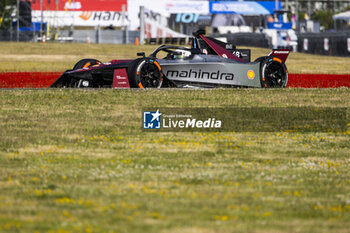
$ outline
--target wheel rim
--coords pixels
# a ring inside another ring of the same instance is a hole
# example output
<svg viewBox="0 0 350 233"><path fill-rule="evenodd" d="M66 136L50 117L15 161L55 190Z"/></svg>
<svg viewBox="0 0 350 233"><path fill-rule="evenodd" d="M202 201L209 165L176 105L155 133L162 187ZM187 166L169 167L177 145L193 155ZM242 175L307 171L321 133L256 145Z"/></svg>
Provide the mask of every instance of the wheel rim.
<svg viewBox="0 0 350 233"><path fill-rule="evenodd" d="M264 70L263 81L263 85L266 87L284 87L286 78L286 74L285 74L283 66L280 63L276 62L272 62L267 64Z"/></svg>
<svg viewBox="0 0 350 233"><path fill-rule="evenodd" d="M161 86L162 82L162 74L158 67L153 63L147 62L145 62L142 66L139 72L139 79L140 81L139 86L145 88L158 88Z"/></svg>

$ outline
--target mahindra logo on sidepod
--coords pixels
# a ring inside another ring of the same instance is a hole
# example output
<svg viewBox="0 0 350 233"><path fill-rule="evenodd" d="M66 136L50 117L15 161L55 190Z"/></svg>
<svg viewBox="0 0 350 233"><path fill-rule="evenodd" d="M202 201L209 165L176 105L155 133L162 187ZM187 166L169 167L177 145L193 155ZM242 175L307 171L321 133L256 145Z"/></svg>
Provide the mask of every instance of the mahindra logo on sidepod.
<svg viewBox="0 0 350 233"><path fill-rule="evenodd" d="M201 69L197 70L193 70L191 69L188 71L168 70L166 74L166 76L174 78L187 78L204 79L223 80L233 80L234 78L234 74L230 73L221 73L220 71L208 72L202 71Z"/></svg>

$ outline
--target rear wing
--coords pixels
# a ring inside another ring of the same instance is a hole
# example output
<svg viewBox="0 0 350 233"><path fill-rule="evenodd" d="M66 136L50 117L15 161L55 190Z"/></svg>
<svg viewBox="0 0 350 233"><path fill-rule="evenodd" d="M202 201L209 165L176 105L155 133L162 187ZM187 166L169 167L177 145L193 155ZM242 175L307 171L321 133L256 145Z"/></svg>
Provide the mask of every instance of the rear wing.
<svg viewBox="0 0 350 233"><path fill-rule="evenodd" d="M290 50L288 49L275 49L267 56L273 56L278 58L282 60L283 62L284 63L285 63L290 52Z"/></svg>
<svg viewBox="0 0 350 233"><path fill-rule="evenodd" d="M236 49L236 46L231 43L226 43L218 40L214 38L204 36L205 32L204 30L199 30L193 33L194 37L192 41L192 48L196 49L200 49L202 53L207 54L213 54L218 55L222 57L246 63L246 62L250 62L250 50L248 49L240 50L242 49Z"/></svg>

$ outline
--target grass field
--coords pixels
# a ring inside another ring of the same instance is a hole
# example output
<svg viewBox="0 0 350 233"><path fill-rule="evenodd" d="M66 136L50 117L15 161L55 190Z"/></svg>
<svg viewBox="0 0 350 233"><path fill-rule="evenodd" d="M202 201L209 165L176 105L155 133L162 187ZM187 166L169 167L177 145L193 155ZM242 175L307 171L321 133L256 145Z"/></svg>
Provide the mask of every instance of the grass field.
<svg viewBox="0 0 350 233"><path fill-rule="evenodd" d="M274 90L228 89L187 91L183 90L152 90L144 91L120 90L1 90L0 96L0 232L162 232L166 233L221 232L350 232L350 140L349 132L331 133L242 132L200 133L169 133L145 132L141 130L141 116L143 107L199 107L266 106L293 107L308 106L331 107L349 107L350 91L346 88L336 89L294 89Z"/></svg>
<svg viewBox="0 0 350 233"><path fill-rule="evenodd" d="M168 107L309 107L350 107L350 92L348 88L334 89L295 89L273 90L240 89L194 90L23 90L0 90L0 232L136 232L188 233L269 232L349 232L350 226L350 132L337 133L237 132L184 133L146 132L141 130L141 116L143 107L163 108ZM135 57L136 52L143 51L149 54L156 46L135 46L80 44L1 43L0 71L63 71L71 67L82 58L90 57L105 61ZM287 65L290 73L320 73L349 74L350 58L329 57L294 53L288 58ZM253 48L252 59L268 54L269 50Z"/></svg>
<svg viewBox="0 0 350 233"><path fill-rule="evenodd" d="M49 43L44 44L40 43L10 43L0 42L0 49L1 53L0 60L0 72L9 71L57 71L61 72L72 68L77 61L83 58L95 58L105 62L115 59L126 59L135 58L137 52L144 51L148 54L158 46L144 45L146 46L122 45L108 45L86 44L71 44ZM315 73L338 74L350 74L350 58L322 56L298 53L291 53L286 63L290 73ZM258 57L267 55L271 50L252 47L252 61Z"/></svg>

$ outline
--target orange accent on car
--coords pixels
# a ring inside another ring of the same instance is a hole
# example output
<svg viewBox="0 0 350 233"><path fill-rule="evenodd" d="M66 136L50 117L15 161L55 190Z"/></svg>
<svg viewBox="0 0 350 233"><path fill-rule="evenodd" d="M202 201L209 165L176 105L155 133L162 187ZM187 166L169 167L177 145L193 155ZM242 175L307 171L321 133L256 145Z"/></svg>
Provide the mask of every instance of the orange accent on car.
<svg viewBox="0 0 350 233"><path fill-rule="evenodd" d="M100 62L96 62L96 64L91 67L96 67L100 65L101 63Z"/></svg>
<svg viewBox="0 0 350 233"><path fill-rule="evenodd" d="M278 58L274 57L273 60L278 62L281 63L282 63L282 60Z"/></svg>
<svg viewBox="0 0 350 233"><path fill-rule="evenodd" d="M87 68L92 64L89 62L85 64L83 68Z"/></svg>
<svg viewBox="0 0 350 233"><path fill-rule="evenodd" d="M161 68L158 62L156 61L154 61L154 63L158 68L161 72Z"/></svg>
<svg viewBox="0 0 350 233"><path fill-rule="evenodd" d="M140 81L139 84L138 84L140 88L144 88L142 84L141 83Z"/></svg>

